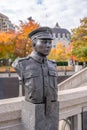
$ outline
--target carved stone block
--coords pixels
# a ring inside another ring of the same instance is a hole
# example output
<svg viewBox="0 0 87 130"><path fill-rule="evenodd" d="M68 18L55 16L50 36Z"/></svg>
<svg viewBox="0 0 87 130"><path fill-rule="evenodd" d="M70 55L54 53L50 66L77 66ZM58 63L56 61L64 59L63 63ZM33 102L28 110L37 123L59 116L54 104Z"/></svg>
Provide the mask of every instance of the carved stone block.
<svg viewBox="0 0 87 130"><path fill-rule="evenodd" d="M33 104L29 102L25 101L24 101L23 105L22 114L22 119L24 130L58 130L58 102L52 102L52 108L50 113L46 115L45 109L45 105L43 104Z"/></svg>

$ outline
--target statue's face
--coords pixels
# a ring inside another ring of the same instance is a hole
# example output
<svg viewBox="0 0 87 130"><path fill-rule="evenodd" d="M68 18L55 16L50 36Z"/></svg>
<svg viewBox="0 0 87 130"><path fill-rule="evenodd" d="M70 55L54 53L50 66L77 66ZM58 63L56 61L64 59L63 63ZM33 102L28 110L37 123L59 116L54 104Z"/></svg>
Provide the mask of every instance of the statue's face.
<svg viewBox="0 0 87 130"><path fill-rule="evenodd" d="M49 53L51 49L52 45L52 40L44 39L37 39L37 41L34 48L35 48L36 51L40 54L44 56L47 56Z"/></svg>

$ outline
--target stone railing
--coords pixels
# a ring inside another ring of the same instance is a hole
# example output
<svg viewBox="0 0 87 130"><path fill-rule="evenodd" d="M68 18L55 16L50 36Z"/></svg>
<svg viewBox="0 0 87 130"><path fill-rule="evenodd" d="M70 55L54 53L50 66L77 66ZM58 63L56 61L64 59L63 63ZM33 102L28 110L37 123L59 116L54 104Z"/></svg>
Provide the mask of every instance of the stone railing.
<svg viewBox="0 0 87 130"><path fill-rule="evenodd" d="M87 117L87 86L83 86L85 87L82 87L71 89L60 91L59 92L59 119L60 121L59 130L87 130L86 127L87 129L87 125L84 123L87 122L87 118L86 120L84 119L83 118ZM69 121L68 123L68 119L70 119ZM71 119L71 123L70 121ZM65 127L66 125L66 129ZM83 116L84 114L84 117Z"/></svg>
<svg viewBox="0 0 87 130"><path fill-rule="evenodd" d="M82 112L83 107L87 106L87 86L85 86L83 87L77 88L65 90L63 91L59 91L59 109L60 117L59 115L60 120L63 119L65 119L71 116L78 114Z"/></svg>
<svg viewBox="0 0 87 130"><path fill-rule="evenodd" d="M62 82L63 83L58 84L58 88L60 92L60 90L70 89L78 87L85 82L87 82L87 67L85 68L71 76L71 77Z"/></svg>
<svg viewBox="0 0 87 130"><path fill-rule="evenodd" d="M21 126L22 128L21 121L21 114L22 100L25 98L21 97L16 98L6 99L0 100L0 130L22 130L22 129Z"/></svg>
<svg viewBox="0 0 87 130"><path fill-rule="evenodd" d="M67 118L72 116L77 115L77 126L76 130L81 130L81 113L84 111L82 110L87 111L87 107L86 109L87 103L87 86L83 87L72 89L61 91L59 91L59 98L58 96L59 102L59 120L67 119ZM22 106L22 102L24 99L24 97L17 97L19 98L15 98L0 100L0 130L22 130L21 113ZM61 129L63 128L59 129L59 130L63 130Z"/></svg>

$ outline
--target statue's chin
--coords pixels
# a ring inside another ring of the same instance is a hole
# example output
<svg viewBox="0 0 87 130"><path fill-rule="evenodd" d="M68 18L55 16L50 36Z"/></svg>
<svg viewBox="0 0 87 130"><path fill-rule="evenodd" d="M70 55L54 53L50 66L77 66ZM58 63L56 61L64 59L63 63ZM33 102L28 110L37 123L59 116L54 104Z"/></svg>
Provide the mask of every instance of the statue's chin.
<svg viewBox="0 0 87 130"><path fill-rule="evenodd" d="M50 53L43 53L45 54L41 53L38 52L39 55L42 56L46 56Z"/></svg>
<svg viewBox="0 0 87 130"><path fill-rule="evenodd" d="M46 53L44 54L39 54L42 56L46 56L50 53Z"/></svg>

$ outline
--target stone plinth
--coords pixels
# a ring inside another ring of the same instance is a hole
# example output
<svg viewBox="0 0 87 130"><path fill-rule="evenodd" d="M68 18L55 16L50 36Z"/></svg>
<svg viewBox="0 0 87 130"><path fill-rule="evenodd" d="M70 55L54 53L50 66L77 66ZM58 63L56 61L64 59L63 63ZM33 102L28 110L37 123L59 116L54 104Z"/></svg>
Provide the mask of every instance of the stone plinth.
<svg viewBox="0 0 87 130"><path fill-rule="evenodd" d="M50 114L46 115L45 112L45 105L43 104L33 104L29 102L25 101L24 100L22 111L22 119L24 130L58 130L58 102L52 102L52 110Z"/></svg>

